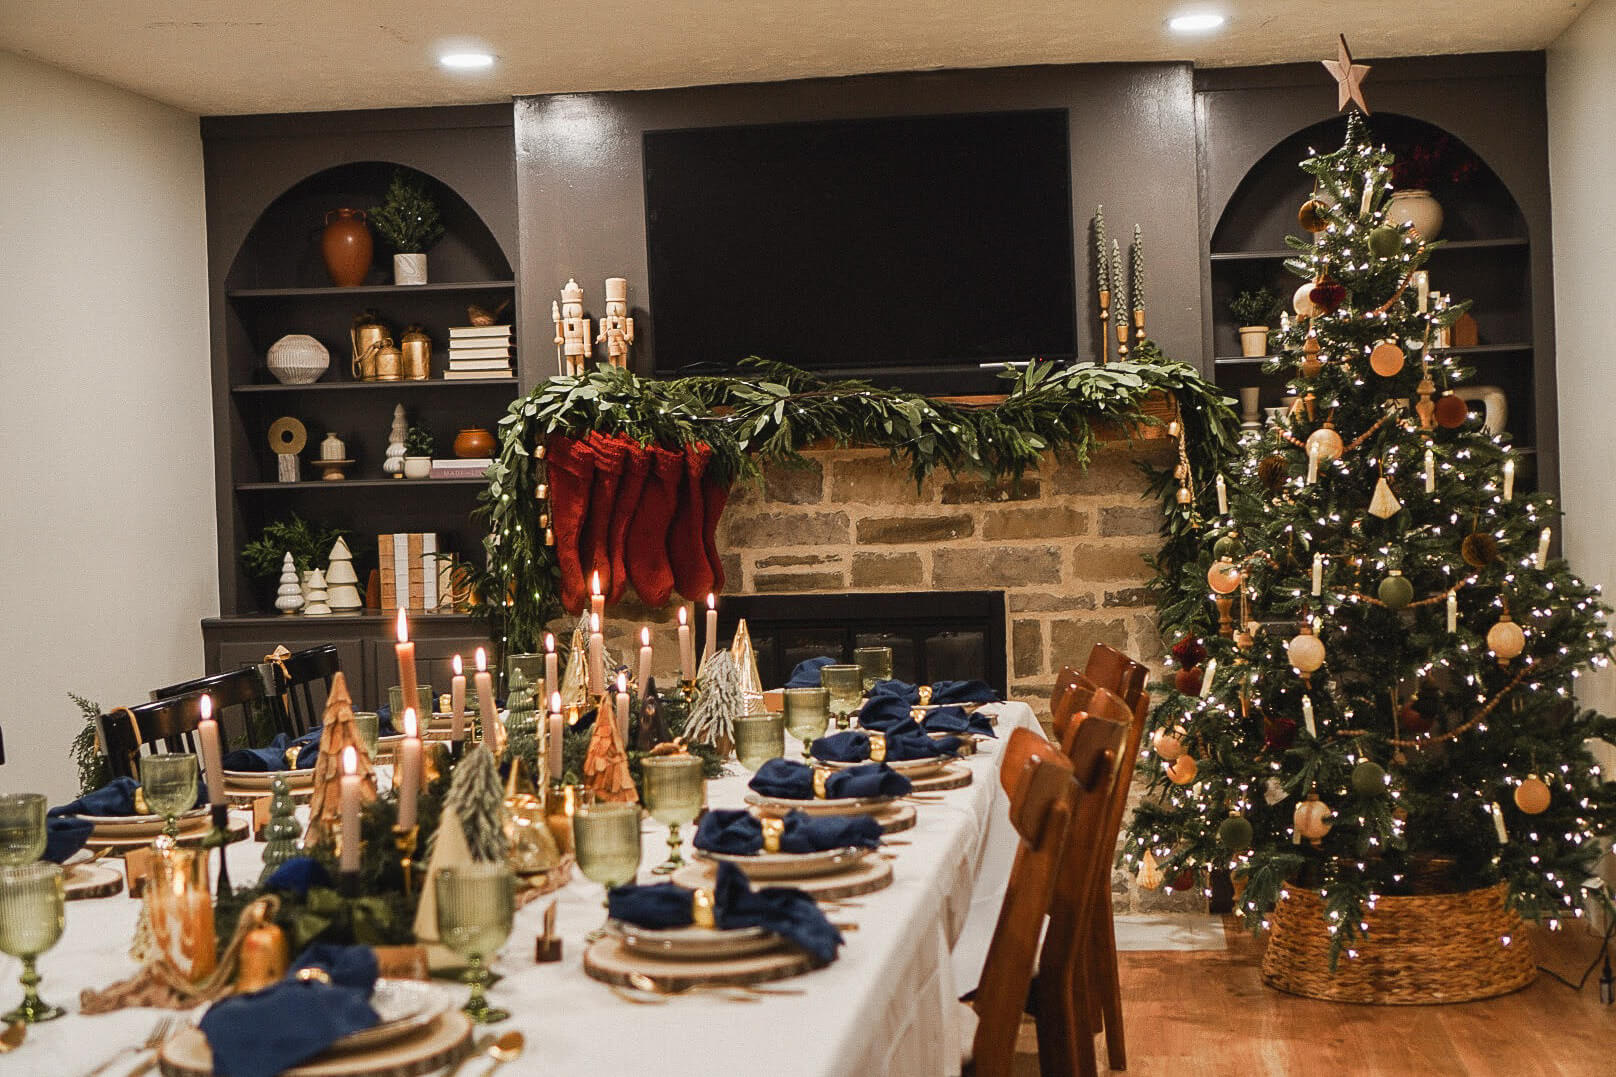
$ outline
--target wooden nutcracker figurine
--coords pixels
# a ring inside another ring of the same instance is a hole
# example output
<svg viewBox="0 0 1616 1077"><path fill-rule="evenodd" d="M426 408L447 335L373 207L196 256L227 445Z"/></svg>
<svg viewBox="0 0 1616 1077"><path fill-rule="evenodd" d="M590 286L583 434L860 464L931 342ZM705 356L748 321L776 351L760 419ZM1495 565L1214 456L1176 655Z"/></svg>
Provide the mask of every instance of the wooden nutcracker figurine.
<svg viewBox="0 0 1616 1077"><path fill-rule="evenodd" d="M628 316L626 277L606 278L605 285L606 310L599 322L600 332L595 342L606 344L608 361L611 366L626 368L629 347L634 341L634 320Z"/></svg>
<svg viewBox="0 0 1616 1077"><path fill-rule="evenodd" d="M561 374L585 374L591 347L591 333L590 320L584 316L583 290L574 279L569 279L562 291L560 304L552 303L552 314L556 335L554 339L558 354L558 367Z"/></svg>

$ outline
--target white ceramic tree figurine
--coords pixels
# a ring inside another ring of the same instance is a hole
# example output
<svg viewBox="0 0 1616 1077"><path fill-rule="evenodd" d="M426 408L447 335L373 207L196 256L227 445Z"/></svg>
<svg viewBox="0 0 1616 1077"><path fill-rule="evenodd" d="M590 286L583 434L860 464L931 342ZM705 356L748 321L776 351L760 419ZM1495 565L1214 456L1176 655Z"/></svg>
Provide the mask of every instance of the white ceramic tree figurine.
<svg viewBox="0 0 1616 1077"><path fill-rule="evenodd" d="M348 612L363 609L363 598L358 589L358 578L352 564L353 556L344 539L339 537L331 548L329 564L325 577L328 588L328 604L334 612Z"/></svg>
<svg viewBox="0 0 1616 1077"><path fill-rule="evenodd" d="M402 477L406 452L405 442L408 426L404 405L398 404L394 410L383 467L385 473L396 478Z"/></svg>
<svg viewBox="0 0 1616 1077"><path fill-rule="evenodd" d="M303 613L308 616L320 616L332 614L332 608L329 604L325 575L318 569L314 569L311 575L309 594Z"/></svg>
<svg viewBox="0 0 1616 1077"><path fill-rule="evenodd" d="M274 606L282 613L288 615L295 614L305 606L301 586L292 554L288 552L285 556Z"/></svg>

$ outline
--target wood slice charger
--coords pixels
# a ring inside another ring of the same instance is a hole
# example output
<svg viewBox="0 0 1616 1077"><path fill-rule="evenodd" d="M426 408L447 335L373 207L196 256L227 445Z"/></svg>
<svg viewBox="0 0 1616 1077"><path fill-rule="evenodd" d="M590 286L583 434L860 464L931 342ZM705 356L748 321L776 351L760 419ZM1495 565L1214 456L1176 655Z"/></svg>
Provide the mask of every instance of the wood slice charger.
<svg viewBox="0 0 1616 1077"><path fill-rule="evenodd" d="M451 1009L420 1031L370 1050L327 1054L305 1063L282 1071L281 1077L418 1077L435 1072L460 1060L470 1050L472 1023L459 1009ZM199 1029L191 1028L170 1040L158 1053L158 1067L164 1077L213 1077L212 1056L205 1037Z"/></svg>
<svg viewBox="0 0 1616 1077"><path fill-rule="evenodd" d="M85 862L64 867L64 881L65 899L69 901L97 898L115 895L123 889L124 884L122 872L103 863Z"/></svg>
<svg viewBox="0 0 1616 1077"><path fill-rule="evenodd" d="M912 783L913 791L917 793L934 792L963 788L972 784L973 778L972 771L962 763L954 762L932 776L914 779Z"/></svg>
<svg viewBox="0 0 1616 1077"><path fill-rule="evenodd" d="M653 956L631 951L615 936L607 936L590 945L583 957L583 968L591 978L617 986L632 987L630 976L637 973L651 977L673 992L703 984L746 986L790 978L819 967L809 954L790 946L755 954L722 960L712 959L686 960Z"/></svg>
<svg viewBox="0 0 1616 1077"><path fill-rule="evenodd" d="M840 900L879 891L891 885L893 876L891 862L877 855L873 855L852 869L831 874L799 878L785 878L751 881L754 887L785 887L799 890L818 900ZM692 889L713 887L716 882L716 869L711 861L699 860L679 869L671 877L673 882Z"/></svg>

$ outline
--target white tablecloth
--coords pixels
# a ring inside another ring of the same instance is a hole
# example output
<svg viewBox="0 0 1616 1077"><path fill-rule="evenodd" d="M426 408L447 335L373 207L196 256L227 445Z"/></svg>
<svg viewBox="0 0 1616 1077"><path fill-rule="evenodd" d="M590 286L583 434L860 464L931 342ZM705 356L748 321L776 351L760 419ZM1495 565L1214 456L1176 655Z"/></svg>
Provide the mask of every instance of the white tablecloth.
<svg viewBox="0 0 1616 1077"><path fill-rule="evenodd" d="M943 803L918 805L918 826L897 836L894 884L833 915L858 922L836 963L789 982L807 993L743 1004L694 995L656 1007L622 1002L582 971L583 935L602 921L601 888L580 876L556 895L564 961L536 966L531 955L545 898L523 909L496 969L504 978L490 992L491 1001L515 1014L508 1024L528 1035L528 1053L501 1073L644 1074L673 1077L766 1072L773 1077L933 1077L958 1071L960 1029L955 998L976 985L1016 847L996 773L1001 740L1017 727L1038 728L1025 703L997 704L999 736L965 761L974 773L971 786L943 794ZM45 998L75 1011L81 988L102 987L135 971L127 955L138 903L121 896L69 903L65 936L40 962ZM142 1039L155 1020L152 1010L127 1010L93 1017L74 1015L31 1029L25 1049L5 1058L5 1074L75 1075L88 1069L119 1047ZM748 775L732 764L727 775L708 784L712 807L741 807ZM263 846L247 841L230 848L232 876L239 884L256 877ZM646 823L641 881L666 854L665 828ZM19 964L0 959L0 1005L13 1005Z"/></svg>

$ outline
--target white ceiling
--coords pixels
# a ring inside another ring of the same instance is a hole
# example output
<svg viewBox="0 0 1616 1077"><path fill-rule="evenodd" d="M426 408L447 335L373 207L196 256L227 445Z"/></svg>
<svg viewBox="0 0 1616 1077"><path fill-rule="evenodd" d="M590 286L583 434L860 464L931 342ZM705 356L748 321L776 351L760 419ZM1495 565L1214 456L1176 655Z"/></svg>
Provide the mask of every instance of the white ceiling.
<svg viewBox="0 0 1616 1077"><path fill-rule="evenodd" d="M922 69L1053 63L1190 59L1205 65L1258 64L1332 57L1336 32L1345 31L1355 54L1363 57L1545 48L1591 0L1169 0L635 0L565 4L536 0L0 0L0 47L200 113L226 114L489 102L520 94L676 86ZM491 71L452 74L436 65L436 55L452 44L482 45L499 57ZM1170 34L1163 23L1171 14L1218 10L1231 16L1221 31L1193 37Z"/></svg>

